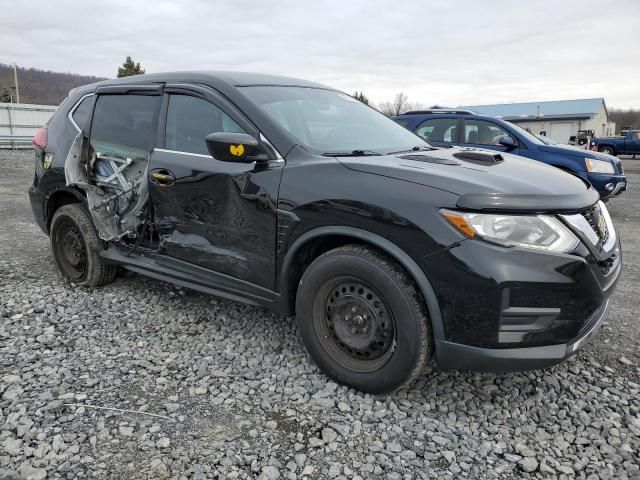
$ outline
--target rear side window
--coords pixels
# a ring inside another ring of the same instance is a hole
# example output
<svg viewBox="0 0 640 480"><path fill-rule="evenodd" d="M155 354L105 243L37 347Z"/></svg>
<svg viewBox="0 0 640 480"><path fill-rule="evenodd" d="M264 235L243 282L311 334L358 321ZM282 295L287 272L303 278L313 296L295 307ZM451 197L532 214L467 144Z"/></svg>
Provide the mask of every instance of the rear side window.
<svg viewBox="0 0 640 480"><path fill-rule="evenodd" d="M457 141L457 118L435 118L423 121L416 130L417 134L428 141L443 143L453 143Z"/></svg>
<svg viewBox="0 0 640 480"><path fill-rule="evenodd" d="M93 149L99 153L121 158L148 159L150 152L154 146L156 134L156 120L161 98L160 96L142 95L100 95L97 100L92 125L90 142Z"/></svg>
<svg viewBox="0 0 640 480"><path fill-rule="evenodd" d="M247 133L234 120L215 105L203 99L187 95L180 95L176 94L170 96L167 115L165 139L165 148L171 150L208 155L205 138L209 133L226 132Z"/></svg>
<svg viewBox="0 0 640 480"><path fill-rule="evenodd" d="M82 100L72 113L72 117L77 126L82 130L84 130L86 126L89 119L95 98L95 95L90 95Z"/></svg>
<svg viewBox="0 0 640 480"><path fill-rule="evenodd" d="M494 123L476 120L465 120L464 125L464 143L474 144L499 146L500 145L499 141L502 136L509 135L506 131Z"/></svg>

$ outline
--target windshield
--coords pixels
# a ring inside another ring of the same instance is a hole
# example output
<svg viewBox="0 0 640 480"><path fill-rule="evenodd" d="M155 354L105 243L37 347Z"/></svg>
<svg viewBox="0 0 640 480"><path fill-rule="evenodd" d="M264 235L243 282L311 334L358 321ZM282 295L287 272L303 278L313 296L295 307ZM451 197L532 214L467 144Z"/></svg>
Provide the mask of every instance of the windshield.
<svg viewBox="0 0 640 480"><path fill-rule="evenodd" d="M529 141L532 143L539 145L545 145L545 143L536 136L528 131L517 125L516 124L509 122L510 123L511 123L511 127L524 137Z"/></svg>
<svg viewBox="0 0 640 480"><path fill-rule="evenodd" d="M314 88L277 86L251 86L240 88L245 95L295 138L301 144L320 153L331 154L359 152L386 153L411 149L415 147L429 147L425 141L382 114L347 95L334 91Z"/></svg>

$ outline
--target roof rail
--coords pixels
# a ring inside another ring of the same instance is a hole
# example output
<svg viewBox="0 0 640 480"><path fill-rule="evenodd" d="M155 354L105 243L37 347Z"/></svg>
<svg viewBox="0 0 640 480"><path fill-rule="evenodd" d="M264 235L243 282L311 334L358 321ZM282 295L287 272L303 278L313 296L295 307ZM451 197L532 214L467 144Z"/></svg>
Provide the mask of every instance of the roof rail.
<svg viewBox="0 0 640 480"><path fill-rule="evenodd" d="M468 110L459 109L451 108L439 108L435 109L418 110L405 112L401 115L416 114L436 114L440 113L463 114L475 114L475 112Z"/></svg>

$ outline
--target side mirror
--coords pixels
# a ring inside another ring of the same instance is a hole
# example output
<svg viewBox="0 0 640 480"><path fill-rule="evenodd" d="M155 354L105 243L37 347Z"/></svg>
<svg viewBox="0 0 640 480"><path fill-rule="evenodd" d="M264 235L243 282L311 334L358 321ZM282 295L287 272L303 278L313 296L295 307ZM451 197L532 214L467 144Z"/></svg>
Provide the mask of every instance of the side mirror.
<svg viewBox="0 0 640 480"><path fill-rule="evenodd" d="M499 145L503 146L510 150L516 149L517 145L513 138L507 135L504 135L500 137L499 141Z"/></svg>
<svg viewBox="0 0 640 480"><path fill-rule="evenodd" d="M245 133L223 132L216 132L207 135L205 138L208 150L212 157L218 160L222 161L244 163L251 163L256 161L267 160L267 156L262 152L259 143L257 139L250 135Z"/></svg>

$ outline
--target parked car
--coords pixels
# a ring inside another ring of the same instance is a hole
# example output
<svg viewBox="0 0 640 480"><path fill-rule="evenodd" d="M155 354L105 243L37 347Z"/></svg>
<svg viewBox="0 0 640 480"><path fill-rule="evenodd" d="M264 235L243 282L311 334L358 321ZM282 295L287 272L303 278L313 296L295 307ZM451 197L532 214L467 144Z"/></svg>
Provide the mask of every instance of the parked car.
<svg viewBox="0 0 640 480"><path fill-rule="evenodd" d="M37 224L49 235L53 256L62 275L75 285L96 287L113 281L119 267L204 292L268 308L287 317L295 315L307 351L330 378L366 392L388 392L411 382L431 359L442 368L502 371L546 367L575 354L599 330L621 269L620 242L610 217L594 188L578 178L514 155L483 150L434 147L373 109L343 93L312 82L276 76L225 72L156 74L110 80L73 89L44 129L35 135L35 177L29 192Z"/></svg>
<svg viewBox="0 0 640 480"><path fill-rule="evenodd" d="M613 156L560 144L554 145L547 145L533 134L512 123L465 110L443 109L419 111L412 111L392 118L405 127L437 146L466 146L511 153L549 164L574 174L590 182L599 193L602 199L607 200L625 191L628 186L621 161Z"/></svg>
<svg viewBox="0 0 640 480"><path fill-rule="evenodd" d="M624 155L622 154L635 155L640 154L640 130L629 130L625 132L624 136L597 138L595 144L598 151L610 155Z"/></svg>

